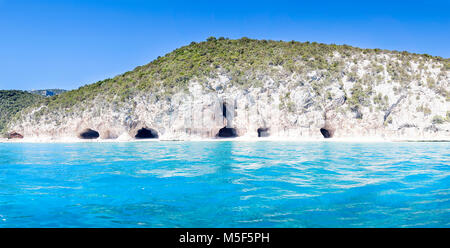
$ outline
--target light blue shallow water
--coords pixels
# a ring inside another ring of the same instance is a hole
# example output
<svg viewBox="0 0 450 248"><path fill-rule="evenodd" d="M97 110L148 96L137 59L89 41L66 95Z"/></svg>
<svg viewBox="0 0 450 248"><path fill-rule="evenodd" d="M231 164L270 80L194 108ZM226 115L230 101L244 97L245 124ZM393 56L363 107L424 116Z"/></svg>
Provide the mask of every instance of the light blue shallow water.
<svg viewBox="0 0 450 248"><path fill-rule="evenodd" d="M225 142L164 142L108 143L34 144L0 144L0 227L450 227L450 143L343 143L321 142Z"/></svg>

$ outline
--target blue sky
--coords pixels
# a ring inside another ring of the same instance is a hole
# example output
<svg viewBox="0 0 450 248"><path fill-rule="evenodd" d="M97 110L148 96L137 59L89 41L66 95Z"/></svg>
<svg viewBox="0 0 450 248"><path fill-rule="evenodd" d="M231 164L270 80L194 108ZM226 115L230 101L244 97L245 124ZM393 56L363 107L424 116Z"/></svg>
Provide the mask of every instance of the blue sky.
<svg viewBox="0 0 450 248"><path fill-rule="evenodd" d="M423 53L450 58L450 1L286 1L282 0L270 1L182 1L98 0L94 1L78 0L43 1L9 0L0 0L0 89L24 89L57 88L72 89L131 70L192 41L202 41L210 36L235 38L246 37L260 39L311 41L350 45L365 48L378 48Z"/></svg>

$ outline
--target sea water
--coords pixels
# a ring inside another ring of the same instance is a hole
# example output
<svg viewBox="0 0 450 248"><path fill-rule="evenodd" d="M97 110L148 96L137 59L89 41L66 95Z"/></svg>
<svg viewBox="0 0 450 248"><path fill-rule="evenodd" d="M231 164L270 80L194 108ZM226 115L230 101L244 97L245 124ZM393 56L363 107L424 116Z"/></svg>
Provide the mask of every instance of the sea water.
<svg viewBox="0 0 450 248"><path fill-rule="evenodd" d="M146 142L124 143L62 143L56 144L6 143L0 144L0 227L450 227L450 143L360 143L326 142L244 142L220 141L216 142Z"/></svg>

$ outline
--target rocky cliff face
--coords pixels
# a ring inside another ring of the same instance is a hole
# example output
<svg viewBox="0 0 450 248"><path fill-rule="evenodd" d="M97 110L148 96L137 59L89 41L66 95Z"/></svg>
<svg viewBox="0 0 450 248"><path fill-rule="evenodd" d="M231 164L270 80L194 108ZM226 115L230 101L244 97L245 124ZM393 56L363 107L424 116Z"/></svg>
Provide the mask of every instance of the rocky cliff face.
<svg viewBox="0 0 450 248"><path fill-rule="evenodd" d="M345 49L330 49L323 58L329 66L316 68L307 63L316 57L309 58L293 52L294 70L291 64L283 61L256 68L250 66L239 71L239 79L246 83L237 83L236 74L219 64L213 68L206 77L195 75L186 79L183 87L174 88L169 92L163 81L157 90L137 90L123 99L117 94L99 94L80 101L69 107L54 107L50 102L23 112L22 117L9 124L9 130L30 138L43 137L60 138L69 137L111 139L156 138L167 140L184 140L200 138L239 137L273 137L299 139L310 138L374 138L397 139L439 139L450 140L450 103L449 96L450 72L447 60L387 51L382 52L353 49L349 52ZM136 68L135 73L142 73L143 68ZM106 86L101 87L118 87L112 83ZM69 96L65 92L59 99ZM135 81L134 87L140 89Z"/></svg>

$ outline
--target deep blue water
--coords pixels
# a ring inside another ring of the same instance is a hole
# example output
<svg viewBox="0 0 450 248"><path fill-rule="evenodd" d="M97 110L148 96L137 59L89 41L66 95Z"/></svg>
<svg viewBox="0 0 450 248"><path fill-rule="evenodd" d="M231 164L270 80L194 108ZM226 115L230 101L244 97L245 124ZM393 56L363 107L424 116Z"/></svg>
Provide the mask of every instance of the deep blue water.
<svg viewBox="0 0 450 248"><path fill-rule="evenodd" d="M450 227L450 143L344 143L322 142L150 142L128 143L0 144L0 227Z"/></svg>

